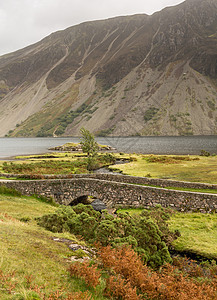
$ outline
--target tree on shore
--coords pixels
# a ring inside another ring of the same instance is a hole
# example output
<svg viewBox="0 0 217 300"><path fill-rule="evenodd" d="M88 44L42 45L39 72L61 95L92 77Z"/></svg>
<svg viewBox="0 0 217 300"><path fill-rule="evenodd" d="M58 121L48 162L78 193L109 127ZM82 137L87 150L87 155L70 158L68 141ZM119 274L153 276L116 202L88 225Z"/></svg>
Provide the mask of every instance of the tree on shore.
<svg viewBox="0 0 217 300"><path fill-rule="evenodd" d="M95 159L97 155L97 152L99 149L98 143L95 140L95 138L93 134L92 134L86 129L82 127L80 130L81 134L82 135L80 145L81 143L83 153L86 153L87 155L87 160L88 164L87 168L88 170L92 170L95 163Z"/></svg>

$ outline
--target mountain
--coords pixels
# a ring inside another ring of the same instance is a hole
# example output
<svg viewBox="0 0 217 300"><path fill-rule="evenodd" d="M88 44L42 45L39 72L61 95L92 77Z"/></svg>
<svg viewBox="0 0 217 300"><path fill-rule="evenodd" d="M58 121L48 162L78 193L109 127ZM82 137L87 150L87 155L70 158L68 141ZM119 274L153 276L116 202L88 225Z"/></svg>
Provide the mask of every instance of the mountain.
<svg viewBox="0 0 217 300"><path fill-rule="evenodd" d="M15 52L0 57L0 136L57 136L62 135L66 136L79 135L80 128L84 127L97 135L111 135L115 136L138 135L217 135L217 0L188 0L178 5L166 8L150 16L143 14L83 23L52 34L35 44Z"/></svg>

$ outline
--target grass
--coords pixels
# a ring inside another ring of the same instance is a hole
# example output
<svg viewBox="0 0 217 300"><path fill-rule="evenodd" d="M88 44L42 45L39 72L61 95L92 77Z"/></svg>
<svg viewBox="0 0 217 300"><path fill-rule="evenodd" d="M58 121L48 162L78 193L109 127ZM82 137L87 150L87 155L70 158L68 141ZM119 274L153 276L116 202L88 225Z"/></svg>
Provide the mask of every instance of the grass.
<svg viewBox="0 0 217 300"><path fill-rule="evenodd" d="M174 214L172 214L170 220L168 221L169 227L172 231L179 230L182 236L180 237L172 243L175 249L176 250L182 252L189 252L203 257L209 259L213 259L217 260L217 214L188 213L181 213L177 212ZM127 212L131 214L137 214L141 213L143 209L120 209L119 211L123 212Z"/></svg>
<svg viewBox="0 0 217 300"><path fill-rule="evenodd" d="M128 208L130 209L126 208L120 208L122 209L119 209L118 208L117 213L121 212L125 213L126 212L130 214L130 215L134 215L142 213L142 211L145 209L141 208Z"/></svg>
<svg viewBox="0 0 217 300"><path fill-rule="evenodd" d="M181 232L181 236L174 242L174 246L176 250L181 251L189 251L196 254L203 256L207 258L212 259L212 258L217 259L217 214L211 214L189 213L177 213L173 215L169 223L170 229L174 230L177 229Z"/></svg>
<svg viewBox="0 0 217 300"><path fill-rule="evenodd" d="M0 172L4 173L21 174L35 175L36 174L40 175L43 174L71 174L90 173L87 169L88 164L86 155L82 153L50 153L52 154L36 155L26 156L20 157L19 155L19 160L1 162L0 167ZM96 169L113 163L109 155L100 153L95 160Z"/></svg>
<svg viewBox="0 0 217 300"><path fill-rule="evenodd" d="M67 269L69 265L69 257L72 256L72 251L63 243L54 241L52 237L61 237L70 239L76 242L78 242L75 236L67 233L59 234L54 234L36 225L35 217L39 217L47 213L53 213L56 209L55 207L39 201L33 197L17 197L0 194L0 269L5 273L15 271L15 279L11 280L18 282L15 289L11 295L1 286L1 279L0 282L0 299L33 299L25 296L29 291L27 287L27 278L32 278L34 285L39 286L46 285L45 290L47 294L55 290L60 289L64 286L66 292L78 291L86 288L82 282L76 279L69 279L68 273ZM99 297L94 296L94 299L105 299L101 297Z"/></svg>
<svg viewBox="0 0 217 300"><path fill-rule="evenodd" d="M164 187L155 185L141 184L136 184L138 185L152 187L158 188L162 188L170 190L175 190L182 191L193 192L202 193L206 193L217 194L217 189L200 189L192 188L176 187L172 187L168 186ZM128 183L133 185L135 184L132 183Z"/></svg>
<svg viewBox="0 0 217 300"><path fill-rule="evenodd" d="M23 161L28 160L36 161L41 160L46 160L55 159L53 160L60 159L66 159L64 160L71 159L76 159L76 157L83 157L84 155L84 153L78 152L74 153L70 152L52 152L50 153L39 154L31 155L26 155L16 156L15 159ZM53 156L53 158L50 157Z"/></svg>
<svg viewBox="0 0 217 300"><path fill-rule="evenodd" d="M146 155L134 154L112 153L116 159L127 159L131 162L110 166L109 168L127 175L165 179L169 179L173 180L217 184L217 156L211 156L207 157L203 156L191 156L185 155L181 156L169 155ZM75 173L87 173L86 168L81 166L81 161L85 159L85 154L77 152L75 153L66 152L66 153L55 152L53 153L48 153L41 155L20 156L15 158L18 160L12 162L13 165L21 165L23 164L30 165L29 173L33 173L32 169L36 172L44 174L51 174L52 173L57 174L66 173L64 174ZM5 162L1 161L0 164L0 172L4 172L3 166ZM51 167L42 169L46 164Z"/></svg>
<svg viewBox="0 0 217 300"><path fill-rule="evenodd" d="M173 187L166 187L166 189L178 190L183 191L188 191L192 192L205 193L217 194L217 189L201 189L189 188Z"/></svg>
<svg viewBox="0 0 217 300"><path fill-rule="evenodd" d="M118 170L124 174L128 175L137 176L146 176L154 178L167 179L177 180L181 181L200 182L204 183L217 184L217 156L204 157L202 156L182 156L184 160L180 159L175 159L181 156L166 156L169 159L161 159L165 156L155 155L131 155L131 157L135 159L129 163L116 165L110 167L110 169ZM150 161L150 156L151 158L155 157L160 159L153 160L152 158Z"/></svg>
<svg viewBox="0 0 217 300"><path fill-rule="evenodd" d="M0 176L0 179L7 180L16 180L14 179L18 180L17 179L19 180L19 178L14 177L10 177Z"/></svg>
<svg viewBox="0 0 217 300"><path fill-rule="evenodd" d="M65 149L62 151L67 151L68 148L77 147L81 148L82 147L81 143L77 143L69 142L61 146L63 148L61 149ZM97 143L99 148L99 150L106 150L108 146L109 145L105 145Z"/></svg>

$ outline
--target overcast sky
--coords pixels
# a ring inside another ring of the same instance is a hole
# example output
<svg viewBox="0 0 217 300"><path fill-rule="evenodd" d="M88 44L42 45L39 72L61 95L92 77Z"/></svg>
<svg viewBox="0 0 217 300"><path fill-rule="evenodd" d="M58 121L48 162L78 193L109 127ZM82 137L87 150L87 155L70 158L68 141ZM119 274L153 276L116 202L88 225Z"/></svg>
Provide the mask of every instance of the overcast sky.
<svg viewBox="0 0 217 300"><path fill-rule="evenodd" d="M116 16L137 14L138 13L142 13L151 14L164 8L164 7L179 4L185 0L0 0L0 55L14 51L36 42L40 40L51 33L85 21L104 19Z"/></svg>

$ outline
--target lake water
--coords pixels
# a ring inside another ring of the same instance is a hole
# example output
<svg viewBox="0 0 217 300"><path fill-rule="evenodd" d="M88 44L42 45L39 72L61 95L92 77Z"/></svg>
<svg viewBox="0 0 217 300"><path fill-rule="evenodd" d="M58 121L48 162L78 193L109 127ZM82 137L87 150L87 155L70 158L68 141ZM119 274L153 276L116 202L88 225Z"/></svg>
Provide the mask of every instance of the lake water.
<svg viewBox="0 0 217 300"><path fill-rule="evenodd" d="M116 148L118 152L122 152L150 154L200 154L201 149L208 151L208 152L217 154L217 135L215 136L199 136L173 137L169 136L161 137L100 137L95 139L101 144L106 144ZM56 146L62 145L68 142L74 142L76 143L80 141L79 137L70 137L66 138L0 138L0 159L5 159L16 155L29 154L36 154L48 152L48 148Z"/></svg>

